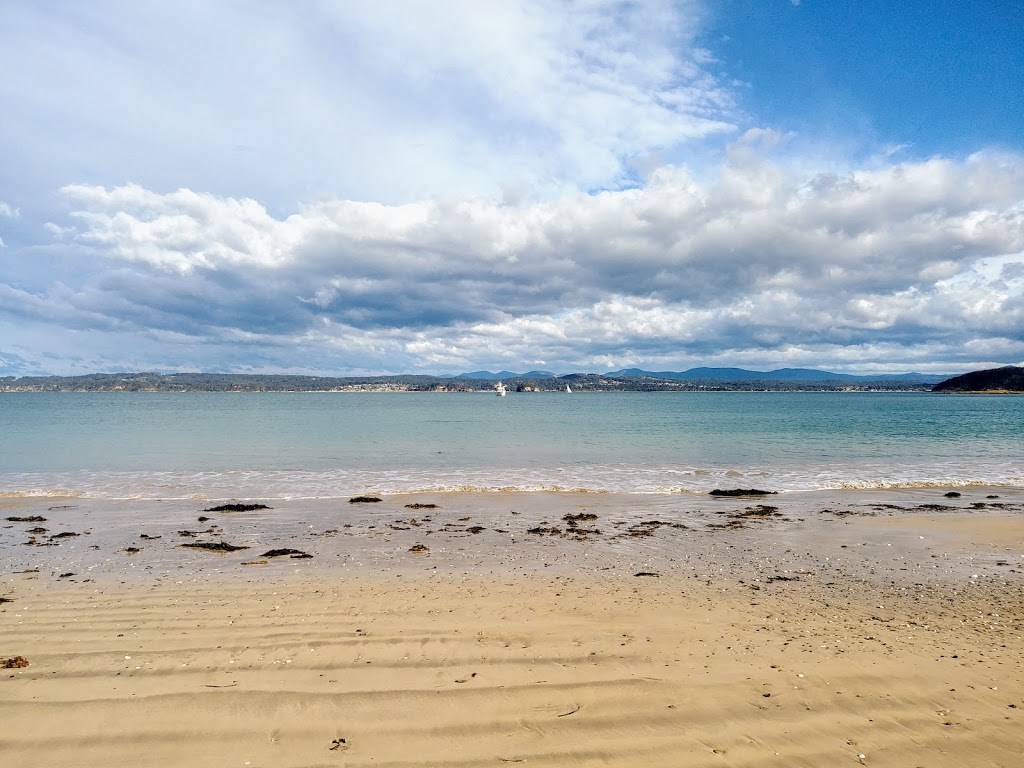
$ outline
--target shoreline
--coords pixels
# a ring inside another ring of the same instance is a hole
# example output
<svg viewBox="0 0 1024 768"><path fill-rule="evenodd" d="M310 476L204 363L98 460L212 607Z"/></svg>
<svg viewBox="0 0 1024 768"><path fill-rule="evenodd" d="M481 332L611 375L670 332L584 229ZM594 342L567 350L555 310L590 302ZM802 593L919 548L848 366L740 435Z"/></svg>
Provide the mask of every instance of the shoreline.
<svg viewBox="0 0 1024 768"><path fill-rule="evenodd" d="M756 576L756 569L741 552L761 552L795 568L810 568L859 579L869 570L864 554L886 537L885 568L893 579L903 579L912 567L916 578L932 581L969 576L1011 578L1024 568L1024 562L1003 566L1004 550L994 542L974 553L984 539L1020 541L1015 527L1024 521L1024 488L971 486L947 491L944 487L792 492L760 496L714 497L704 494L641 494L549 492L454 492L387 495L370 504L338 499L260 500L267 508L229 512L210 511L206 500L107 500L43 497L0 498L0 573L30 570L63 580L166 581L185 572L204 579L247 579L255 569L315 576L432 571L481 575L538 571L626 573L631 568L664 574L699 572L711 566ZM194 547L223 543L239 550L201 552ZM293 549L310 557L266 556L274 549ZM984 533L1003 520L998 536Z"/></svg>
<svg viewBox="0 0 1024 768"><path fill-rule="evenodd" d="M201 512L203 502L0 500L0 518L40 515L46 522L2 522L0 546L0 658L25 657L28 667L0 670L1 750L9 766L405 766L741 766L844 765L949 767L1013 765L1024 742L1024 488L959 489L960 498L946 498L942 489L826 492L741 498L579 494L415 494L364 504L306 501L246 512ZM251 549L222 553L182 549L179 542L228 541ZM312 558L261 557L273 547L302 550ZM53 546L25 546L31 527L48 528L34 538ZM223 532L191 537L177 533L210 527Z"/></svg>

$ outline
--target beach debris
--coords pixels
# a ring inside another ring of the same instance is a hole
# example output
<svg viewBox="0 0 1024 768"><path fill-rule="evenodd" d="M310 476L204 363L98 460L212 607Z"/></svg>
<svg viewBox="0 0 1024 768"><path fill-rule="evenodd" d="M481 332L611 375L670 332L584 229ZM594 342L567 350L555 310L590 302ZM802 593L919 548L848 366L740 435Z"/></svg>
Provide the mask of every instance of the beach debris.
<svg viewBox="0 0 1024 768"><path fill-rule="evenodd" d="M634 574L635 577L660 577L660 573L641 571Z"/></svg>
<svg viewBox="0 0 1024 768"><path fill-rule="evenodd" d="M65 531L52 535L47 538L52 541L53 540L74 537L81 535L79 533L71 531Z"/></svg>
<svg viewBox="0 0 1024 768"><path fill-rule="evenodd" d="M748 521L755 520L763 520L781 517L778 507L767 505L759 505L728 513L719 510L718 514L727 516L730 520L725 523L712 523L707 526L711 529L728 529L733 530L745 528Z"/></svg>
<svg viewBox="0 0 1024 768"><path fill-rule="evenodd" d="M575 708L570 711L562 713L557 715L557 717L566 717L574 714L581 710L581 705L577 705Z"/></svg>
<svg viewBox="0 0 1024 768"><path fill-rule="evenodd" d="M130 546L125 548L124 548L123 552L127 554L132 555L136 554L142 551L140 548Z"/></svg>
<svg viewBox="0 0 1024 768"><path fill-rule="evenodd" d="M476 526L471 526L465 529L469 533L474 534L478 534L486 529L483 527L478 525Z"/></svg>
<svg viewBox="0 0 1024 768"><path fill-rule="evenodd" d="M669 527L684 530L688 530L687 526L683 524L657 520L651 520L633 524L628 528L623 535L638 538L652 536L660 527Z"/></svg>
<svg viewBox="0 0 1024 768"><path fill-rule="evenodd" d="M351 746L346 738L336 738L331 741L332 746L328 747L330 751L340 751L347 750Z"/></svg>
<svg viewBox="0 0 1024 768"><path fill-rule="evenodd" d="M581 522L591 522L597 520L597 515L592 513L583 513L571 514L572 513L564 515L562 519L567 522L569 526L574 526Z"/></svg>
<svg viewBox="0 0 1024 768"><path fill-rule="evenodd" d="M432 503L421 503L417 502L417 503L406 504L405 507L412 509L436 509L439 505Z"/></svg>
<svg viewBox="0 0 1024 768"><path fill-rule="evenodd" d="M256 560L252 561L245 561L240 564L246 566L254 566L267 565L269 561L265 560Z"/></svg>
<svg viewBox="0 0 1024 768"><path fill-rule="evenodd" d="M59 574L58 578L63 579L72 577L76 575L74 572L67 572L65 573Z"/></svg>
<svg viewBox="0 0 1024 768"><path fill-rule="evenodd" d="M8 603L13 602L14 599L1 596L0 597L0 604Z"/></svg>
<svg viewBox="0 0 1024 768"><path fill-rule="evenodd" d="M7 669L11 669L24 668L29 666L29 661L23 656L19 656L3 659L0 663L0 668Z"/></svg>
<svg viewBox="0 0 1024 768"><path fill-rule="evenodd" d="M212 519L206 516L199 516L196 520L200 523L210 521L208 520Z"/></svg>
<svg viewBox="0 0 1024 768"><path fill-rule="evenodd" d="M140 539L148 541L161 539L163 537L159 535L150 535L144 533L140 534Z"/></svg>
<svg viewBox="0 0 1024 768"><path fill-rule="evenodd" d="M249 546L233 545L222 541L220 542L192 542L178 545L181 547L198 549L215 552L231 552L241 550L249 549Z"/></svg>
<svg viewBox="0 0 1024 768"><path fill-rule="evenodd" d="M228 503L204 509L203 512L241 512L265 509L272 509L268 506L260 503Z"/></svg>
<svg viewBox="0 0 1024 768"><path fill-rule="evenodd" d="M761 518L780 517L779 508L771 505L756 505L758 506L745 508L742 512L732 513L729 517L741 519L752 518Z"/></svg>
<svg viewBox="0 0 1024 768"><path fill-rule="evenodd" d="M379 497L373 496L356 496L349 499L349 503L373 503L380 502L383 500Z"/></svg>
<svg viewBox="0 0 1024 768"><path fill-rule="evenodd" d="M834 510L829 508L820 510L819 514L829 514L838 517L845 517L853 515L869 515L872 513L864 513L856 512L850 509L838 509Z"/></svg>
<svg viewBox="0 0 1024 768"><path fill-rule="evenodd" d="M37 535L47 533L48 529L38 526L28 530L27 533Z"/></svg>
<svg viewBox="0 0 1024 768"><path fill-rule="evenodd" d="M597 536L601 534L600 529L587 529L578 527L576 520L570 520L565 531L558 527L542 525L527 529L526 533L543 536L557 536L563 538L571 538L577 541L587 541L587 536Z"/></svg>
<svg viewBox="0 0 1024 768"><path fill-rule="evenodd" d="M289 556L294 559L311 558L313 557L307 553L300 550L288 548L279 548L270 550L262 554L261 557L271 558Z"/></svg>
<svg viewBox="0 0 1024 768"><path fill-rule="evenodd" d="M418 543L411 547L408 551L411 553L417 554L429 552L429 548L425 545Z"/></svg>
<svg viewBox="0 0 1024 768"><path fill-rule="evenodd" d="M773 495L778 492L751 488L749 489L720 489L716 488L709 492L710 496L730 497L768 495Z"/></svg>
<svg viewBox="0 0 1024 768"><path fill-rule="evenodd" d="M947 498L959 498L961 497L961 493L954 491L950 491L946 493L943 495Z"/></svg>
<svg viewBox="0 0 1024 768"><path fill-rule="evenodd" d="M11 522L48 522L45 517L37 515L30 516L11 516L6 518L6 521Z"/></svg>

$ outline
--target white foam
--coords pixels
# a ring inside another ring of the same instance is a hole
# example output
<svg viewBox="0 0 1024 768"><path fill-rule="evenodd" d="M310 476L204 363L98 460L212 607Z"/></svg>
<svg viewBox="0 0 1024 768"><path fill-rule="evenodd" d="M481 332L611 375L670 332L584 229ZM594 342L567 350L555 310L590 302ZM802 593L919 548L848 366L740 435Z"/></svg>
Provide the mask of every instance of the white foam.
<svg viewBox="0 0 1024 768"><path fill-rule="evenodd" d="M246 470L203 472L108 472L0 473L0 497L73 497L103 499L222 499L247 498L287 499L346 498L360 493L467 492L523 492L671 494L705 493L716 487L761 487L782 492L845 489L925 488L959 486L1024 486L1024 468L1013 462L982 461L936 463L897 463L827 464L778 467L763 466L696 467L669 465L592 464L549 468L359 470Z"/></svg>

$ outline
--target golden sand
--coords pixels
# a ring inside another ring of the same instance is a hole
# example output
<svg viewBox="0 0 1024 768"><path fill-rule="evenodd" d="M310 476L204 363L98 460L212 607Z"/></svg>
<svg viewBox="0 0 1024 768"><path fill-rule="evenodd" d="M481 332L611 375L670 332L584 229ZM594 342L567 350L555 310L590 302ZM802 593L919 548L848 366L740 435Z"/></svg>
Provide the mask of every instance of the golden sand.
<svg viewBox="0 0 1024 768"><path fill-rule="evenodd" d="M605 766L1020 766L1024 749L1024 598L1018 565L1024 550L1024 515L948 515L846 516L825 522L810 545L770 519L749 530L663 530L636 543L659 550L658 576L637 576L622 564L638 554L611 549L579 572L543 568L558 549L591 545L572 541L551 542L526 571L486 574L439 567L440 533L426 555L396 554L410 569L386 575L332 571L294 575L301 563L242 566L253 554L193 554L245 575L227 580L179 568L178 579L61 580L53 572L4 573L0 611L0 658L25 656L28 667L0 670L0 761L6 768L33 766ZM815 562L783 569L782 554L810 546ZM115 560L140 570L157 549ZM974 557L985 566L977 579L959 566ZM731 556L689 561L714 545ZM893 540L924 547L893 556ZM465 547L486 535L458 534L453 543Z"/></svg>

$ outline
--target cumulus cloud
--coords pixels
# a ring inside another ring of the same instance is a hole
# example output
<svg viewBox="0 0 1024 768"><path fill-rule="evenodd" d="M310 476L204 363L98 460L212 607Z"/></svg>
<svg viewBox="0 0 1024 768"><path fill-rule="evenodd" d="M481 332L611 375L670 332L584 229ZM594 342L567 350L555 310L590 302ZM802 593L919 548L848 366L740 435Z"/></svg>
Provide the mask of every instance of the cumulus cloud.
<svg viewBox="0 0 1024 768"><path fill-rule="evenodd" d="M984 152L960 161L939 158L838 175L798 175L760 151L736 151L717 175L698 181L682 167L662 168L641 188L510 206L478 198L395 205L338 200L318 203L277 219L255 200L216 197L185 189L162 195L133 184L114 188L78 185L64 188L74 226L73 240L107 265L95 278L75 290L63 286L48 296L0 294L7 310L78 326L181 334L193 343L295 346L365 369L443 371L488 361L505 367L561 364L592 369L637 364L754 359L795 365L827 351L828 359L851 366L904 350L896 359L916 359L912 349L942 348L951 365L968 343L1005 340L1019 357L1024 323L1024 205L1024 157Z"/></svg>
<svg viewBox="0 0 1024 768"><path fill-rule="evenodd" d="M0 144L20 148L0 165L0 190L17 190L20 210L0 200L5 266L0 288L0 338L12 340L0 353L20 369L88 368L438 372L480 367L582 369L718 364L920 368L1024 359L1024 158L988 151L961 158L907 159L906 146L890 146L862 163L818 160L807 139L759 126L736 103L736 85L700 43L706 20L699 0L466 2L317 3L252 10L233 3L124 4L101 0L69 9L16 1L0 7L0 69L17 75L0 80Z"/></svg>

